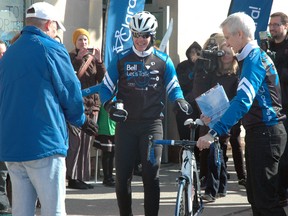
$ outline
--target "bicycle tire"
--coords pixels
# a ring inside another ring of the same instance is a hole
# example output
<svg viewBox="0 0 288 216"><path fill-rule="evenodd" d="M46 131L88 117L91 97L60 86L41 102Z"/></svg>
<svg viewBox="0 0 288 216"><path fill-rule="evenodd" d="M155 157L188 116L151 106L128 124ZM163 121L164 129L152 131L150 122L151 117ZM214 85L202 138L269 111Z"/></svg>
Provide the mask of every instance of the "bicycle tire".
<svg viewBox="0 0 288 216"><path fill-rule="evenodd" d="M178 185L178 189L177 196L175 212L175 216L192 216L191 212L189 212L188 207L188 197L186 181L185 179L180 180L180 181Z"/></svg>
<svg viewBox="0 0 288 216"><path fill-rule="evenodd" d="M193 194L194 192L193 205L193 215L199 210L200 206L199 196L197 186L197 180L194 172L193 174L193 183L194 189L192 190L194 190Z"/></svg>

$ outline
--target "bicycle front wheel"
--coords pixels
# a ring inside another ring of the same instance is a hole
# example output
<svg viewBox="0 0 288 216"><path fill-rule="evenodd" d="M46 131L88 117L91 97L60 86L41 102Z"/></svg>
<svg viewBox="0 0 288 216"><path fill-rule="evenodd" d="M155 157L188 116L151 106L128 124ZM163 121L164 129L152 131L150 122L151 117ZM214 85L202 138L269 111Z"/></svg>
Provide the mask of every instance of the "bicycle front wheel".
<svg viewBox="0 0 288 216"><path fill-rule="evenodd" d="M188 203L188 196L186 180L185 179L181 179L179 183L177 196L175 212L175 216L191 216L192 214L193 213L189 212Z"/></svg>

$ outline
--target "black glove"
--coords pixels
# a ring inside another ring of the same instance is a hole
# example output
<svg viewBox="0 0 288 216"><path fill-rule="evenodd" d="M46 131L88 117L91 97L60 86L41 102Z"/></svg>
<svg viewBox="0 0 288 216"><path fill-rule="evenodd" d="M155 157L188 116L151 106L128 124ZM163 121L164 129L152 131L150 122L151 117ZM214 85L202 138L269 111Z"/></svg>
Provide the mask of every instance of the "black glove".
<svg viewBox="0 0 288 216"><path fill-rule="evenodd" d="M67 125L70 132L71 130L71 132L74 136L78 136L78 135L81 130L81 129L75 126L74 126L71 124L67 122Z"/></svg>
<svg viewBox="0 0 288 216"><path fill-rule="evenodd" d="M110 101L105 103L104 106L105 109L109 114L110 119L116 122L123 122L127 119L128 113L123 107L124 106L120 107L122 106L119 107L119 103L122 103L122 101L120 100L116 101Z"/></svg>
<svg viewBox="0 0 288 216"><path fill-rule="evenodd" d="M191 105L184 99L177 99L175 102L174 107L174 111L176 112L181 111L185 113L187 115L188 115L192 114L193 110Z"/></svg>
<svg viewBox="0 0 288 216"><path fill-rule="evenodd" d="M83 132L90 136L92 136L97 135L98 131L98 125L91 119L87 117L86 118L85 123L83 124L81 128Z"/></svg>

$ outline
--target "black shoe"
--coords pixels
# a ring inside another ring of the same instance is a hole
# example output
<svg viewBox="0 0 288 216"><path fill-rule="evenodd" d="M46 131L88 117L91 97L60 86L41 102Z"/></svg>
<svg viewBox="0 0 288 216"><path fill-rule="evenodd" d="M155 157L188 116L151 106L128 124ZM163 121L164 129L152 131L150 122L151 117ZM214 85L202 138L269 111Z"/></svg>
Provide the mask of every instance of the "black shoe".
<svg viewBox="0 0 288 216"><path fill-rule="evenodd" d="M111 178L109 179L104 180L106 179L103 180L103 185L109 187L115 187L115 182L113 178Z"/></svg>
<svg viewBox="0 0 288 216"><path fill-rule="evenodd" d="M219 198L226 197L227 193L217 193L216 197Z"/></svg>
<svg viewBox="0 0 288 216"><path fill-rule="evenodd" d="M83 181L79 180L78 181L80 182L85 185L87 185L85 186L89 189L93 189L95 187L91 184L88 184Z"/></svg>
<svg viewBox="0 0 288 216"><path fill-rule="evenodd" d="M203 196L202 194L202 199L206 201L207 202L215 202L216 198L214 197L210 194L204 194Z"/></svg>
<svg viewBox="0 0 288 216"><path fill-rule="evenodd" d="M238 184L244 186L246 189L246 179L240 179L238 182Z"/></svg>
<svg viewBox="0 0 288 216"><path fill-rule="evenodd" d="M89 189L89 187L85 184L87 183L84 183L81 181L74 179L70 179L68 182L68 186L66 187L73 189L83 189L81 190L85 189Z"/></svg>

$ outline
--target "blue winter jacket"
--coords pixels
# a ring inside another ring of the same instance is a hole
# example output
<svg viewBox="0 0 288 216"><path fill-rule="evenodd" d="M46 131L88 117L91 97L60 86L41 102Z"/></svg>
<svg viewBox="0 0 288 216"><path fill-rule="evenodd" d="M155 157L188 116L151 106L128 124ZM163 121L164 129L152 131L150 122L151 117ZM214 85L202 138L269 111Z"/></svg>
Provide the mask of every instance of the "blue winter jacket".
<svg viewBox="0 0 288 216"><path fill-rule="evenodd" d="M236 57L239 63L241 71L239 85L238 83L237 94L230 103L230 106L220 119L213 127L218 135L228 134L230 129L238 120L242 118L242 124L246 130L253 128L264 126L273 126L284 120L286 116L280 113L281 109L280 84L278 74L272 61L269 56L265 52L261 50L256 41L250 41Z"/></svg>
<svg viewBox="0 0 288 216"><path fill-rule="evenodd" d="M66 125L67 121L76 126L82 126L86 118L84 113L84 109L80 87L80 82L76 76L68 54L64 46L45 34L39 29L32 26L25 26L20 37L7 51L0 61L0 161L7 161L16 162L34 160L58 154L66 156L68 147L68 137Z"/></svg>

